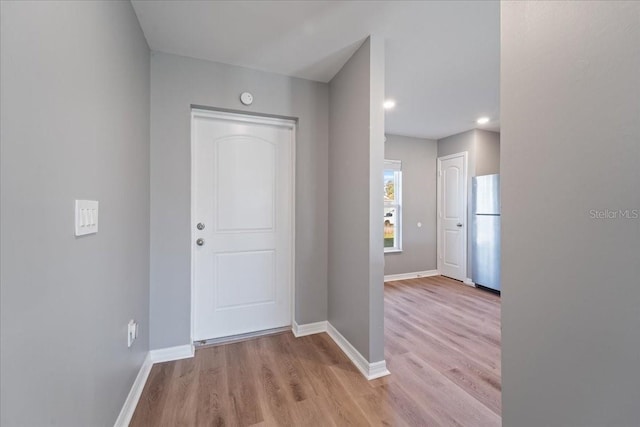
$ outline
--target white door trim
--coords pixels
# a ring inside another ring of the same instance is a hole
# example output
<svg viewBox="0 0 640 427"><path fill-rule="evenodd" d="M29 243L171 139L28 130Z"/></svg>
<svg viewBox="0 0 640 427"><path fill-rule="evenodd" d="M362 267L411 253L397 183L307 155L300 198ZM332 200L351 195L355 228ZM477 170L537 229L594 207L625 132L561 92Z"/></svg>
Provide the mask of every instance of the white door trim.
<svg viewBox="0 0 640 427"><path fill-rule="evenodd" d="M442 223L441 218L442 214L441 209L441 184L441 165L443 161L463 156L464 172L463 186L465 221L465 231L463 234L463 266L464 272L463 277L467 279L468 235L469 218L468 203L468 151L463 151L465 152L455 153L450 155L438 157L437 160L437 270L441 271L442 267L441 263L442 231Z"/></svg>
<svg viewBox="0 0 640 427"><path fill-rule="evenodd" d="M195 216L196 187L195 185L196 177L194 149L195 143L194 121L196 117L212 118L256 124L268 124L287 128L292 130L291 156L290 160L291 170L291 191L289 197L289 201L291 209L291 261L290 278L291 294L290 313L291 325L294 325L295 313L295 291L296 287L295 264L295 210L296 154L296 136L297 124L295 119L269 117L240 113L192 108L190 116L190 151L191 164L190 191L191 200L190 205L190 255L191 259L190 292L190 342L194 343L195 317L195 239L194 239L197 220Z"/></svg>

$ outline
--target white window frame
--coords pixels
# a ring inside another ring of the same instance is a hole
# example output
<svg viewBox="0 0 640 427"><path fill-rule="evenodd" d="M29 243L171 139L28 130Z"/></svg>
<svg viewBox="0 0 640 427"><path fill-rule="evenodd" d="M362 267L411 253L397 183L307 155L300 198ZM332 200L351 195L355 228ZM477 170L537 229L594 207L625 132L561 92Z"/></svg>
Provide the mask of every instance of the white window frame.
<svg viewBox="0 0 640 427"><path fill-rule="evenodd" d="M395 184L394 188L395 194L395 199L393 202L384 200L384 208L394 208L396 213L395 234L395 245L392 247L384 247L384 253L395 253L402 252L402 173L402 164L400 160L384 160L384 172L389 171L393 171Z"/></svg>

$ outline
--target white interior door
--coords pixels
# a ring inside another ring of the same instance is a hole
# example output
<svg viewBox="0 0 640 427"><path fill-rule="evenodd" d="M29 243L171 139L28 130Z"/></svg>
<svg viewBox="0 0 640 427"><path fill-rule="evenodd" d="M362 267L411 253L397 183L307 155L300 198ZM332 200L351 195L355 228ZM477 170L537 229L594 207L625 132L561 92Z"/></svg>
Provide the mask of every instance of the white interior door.
<svg viewBox="0 0 640 427"><path fill-rule="evenodd" d="M192 116L192 150L193 184L192 198L193 292L193 340L201 340L241 334L290 325L292 316L293 247L294 151L295 123L287 120L252 117L234 114L202 111L193 111Z"/></svg>
<svg viewBox="0 0 640 427"><path fill-rule="evenodd" d="M467 254L467 152L444 157L438 159L438 267L440 274L462 281L466 280Z"/></svg>

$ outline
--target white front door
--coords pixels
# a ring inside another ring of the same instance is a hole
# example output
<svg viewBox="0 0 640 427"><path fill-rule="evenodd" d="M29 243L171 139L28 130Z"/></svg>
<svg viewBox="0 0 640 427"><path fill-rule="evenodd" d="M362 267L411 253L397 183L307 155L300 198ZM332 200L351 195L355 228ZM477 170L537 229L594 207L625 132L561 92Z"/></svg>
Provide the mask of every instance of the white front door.
<svg viewBox="0 0 640 427"><path fill-rule="evenodd" d="M192 187L193 303L193 340L201 340L229 336L291 325L293 246L294 154L295 123L287 120L254 117L235 114L193 110L192 115Z"/></svg>
<svg viewBox="0 0 640 427"><path fill-rule="evenodd" d="M444 157L438 158L438 258L437 262L440 274L462 281L466 280L467 227L467 152Z"/></svg>

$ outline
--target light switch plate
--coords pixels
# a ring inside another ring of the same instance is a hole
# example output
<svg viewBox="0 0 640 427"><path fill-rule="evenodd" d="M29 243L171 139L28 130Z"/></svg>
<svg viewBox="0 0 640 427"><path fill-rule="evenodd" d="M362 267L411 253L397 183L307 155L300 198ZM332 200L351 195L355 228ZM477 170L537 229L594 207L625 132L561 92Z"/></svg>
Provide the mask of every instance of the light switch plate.
<svg viewBox="0 0 640 427"><path fill-rule="evenodd" d="M96 233L98 232L98 201L86 200L75 200L75 235L78 236Z"/></svg>

